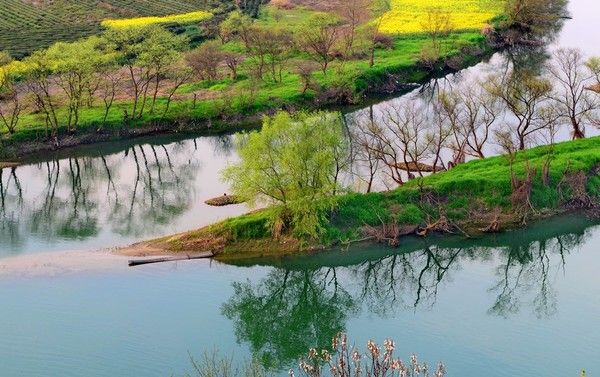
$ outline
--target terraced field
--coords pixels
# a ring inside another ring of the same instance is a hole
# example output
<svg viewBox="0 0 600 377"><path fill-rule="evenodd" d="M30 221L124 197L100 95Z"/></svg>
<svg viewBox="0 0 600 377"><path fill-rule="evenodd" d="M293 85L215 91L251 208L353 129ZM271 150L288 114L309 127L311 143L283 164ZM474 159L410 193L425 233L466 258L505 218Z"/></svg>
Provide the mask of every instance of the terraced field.
<svg viewBox="0 0 600 377"><path fill-rule="evenodd" d="M101 30L101 21L108 18L115 19L142 16L160 16L204 10L209 10L218 5L219 1L203 0L53 0L0 0L0 50L5 50L15 57L21 57L37 49L47 46L56 41L68 41L96 33Z"/></svg>

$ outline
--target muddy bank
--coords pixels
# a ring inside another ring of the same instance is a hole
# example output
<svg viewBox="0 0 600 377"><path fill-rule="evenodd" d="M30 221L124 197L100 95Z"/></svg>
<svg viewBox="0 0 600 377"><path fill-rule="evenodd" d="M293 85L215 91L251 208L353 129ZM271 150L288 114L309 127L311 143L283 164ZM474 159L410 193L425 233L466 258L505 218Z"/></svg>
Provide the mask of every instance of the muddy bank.
<svg viewBox="0 0 600 377"><path fill-rule="evenodd" d="M9 168L13 168L18 166L21 164L14 162L6 162L0 161L0 169Z"/></svg>
<svg viewBox="0 0 600 377"><path fill-rule="evenodd" d="M0 158L9 161L21 161L42 157L48 152L68 151L69 149L85 145L89 145L106 142L118 141L148 137L180 134L187 136L213 136L260 128L260 120L264 114L260 113L240 119L202 120L172 120L168 122L158 122L125 130L120 128L100 130L81 130L76 134L63 135L57 140L42 138L35 140L5 143L3 154ZM0 167L10 167L20 163L14 162L0 162ZM8 164L8 166L2 166L2 164Z"/></svg>
<svg viewBox="0 0 600 377"><path fill-rule="evenodd" d="M434 223L422 225L400 224L362 227L360 234L356 239L337 240L327 244L316 242L302 241L288 235L277 238L269 237L254 239L232 239L218 230L218 224L209 226L196 230L158 239L138 243L122 248L115 249L115 254L131 257L197 255L208 252L215 253L215 259L223 261L232 261L268 257L276 257L302 253L316 253L342 247L344 248L357 243L377 243L395 247L403 245L405 240L416 237L425 239L429 236L440 237L461 237L465 239L477 239L494 234L500 234L512 231L526 229L529 224L569 214L578 213L585 217L586 213L562 209L540 211L534 216L530 216L525 224L519 215L506 213L498 215L490 213L468 220L457 222L438 221Z"/></svg>

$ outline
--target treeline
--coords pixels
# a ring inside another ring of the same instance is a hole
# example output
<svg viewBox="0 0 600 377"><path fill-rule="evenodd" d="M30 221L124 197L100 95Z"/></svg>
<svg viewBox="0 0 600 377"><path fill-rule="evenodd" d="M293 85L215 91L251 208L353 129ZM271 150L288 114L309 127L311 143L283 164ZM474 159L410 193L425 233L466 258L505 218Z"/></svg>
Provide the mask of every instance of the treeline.
<svg viewBox="0 0 600 377"><path fill-rule="evenodd" d="M473 158L482 158L499 151L511 157L515 152L537 145L555 143L560 132L569 132L572 139L585 138L587 127L600 128L600 58L585 59L583 54L578 49L558 49L542 69L542 75L512 67L503 74L496 74L465 83L455 88L442 88L427 102L417 98L398 101L384 107L380 114L366 113L350 119L351 138L354 144L354 160L362 166L358 175L366 184L366 190L371 191L377 174L383 170L393 183L401 185L411 178L429 173L446 170Z"/></svg>
<svg viewBox="0 0 600 377"><path fill-rule="evenodd" d="M158 26L136 27L108 30L102 34L71 43L57 43L47 49L38 51L20 61L13 61L6 53L0 57L0 114L5 132L12 135L23 129L44 126L46 136L58 142L59 131L74 132L84 123L100 131L108 125L128 127L152 119L174 118L173 101L177 99L188 107L177 109L177 115L188 117L199 101L205 101L203 118L209 118L227 113L238 113L252 110L259 91L285 86L285 98L314 98L317 103L341 103L351 101L356 94L356 77L365 70L364 66L374 67L377 49L401 49L392 37L378 32L381 16L391 9L389 0L342 0L329 3L327 11L298 10L304 17L293 25L280 25L282 18L293 5L285 0L270 4L268 18L253 19L260 1L238 1L238 10L206 22L203 27L208 40L190 51L191 42L185 33L175 34ZM423 28L424 45L418 60L425 69L433 69L445 50L443 40L453 32L448 13L433 10ZM217 97L197 98L194 88L205 88L221 81ZM330 74L332 62L337 62L335 75Z"/></svg>

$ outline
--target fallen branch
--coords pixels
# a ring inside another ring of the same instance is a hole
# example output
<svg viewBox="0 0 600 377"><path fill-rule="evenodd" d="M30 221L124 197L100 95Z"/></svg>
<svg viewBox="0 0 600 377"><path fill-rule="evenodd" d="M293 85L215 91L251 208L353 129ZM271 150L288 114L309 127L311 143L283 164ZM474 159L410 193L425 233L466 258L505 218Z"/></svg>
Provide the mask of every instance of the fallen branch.
<svg viewBox="0 0 600 377"><path fill-rule="evenodd" d="M181 261L185 260L206 259L214 257L216 255L212 251L204 253L189 255L173 257L173 256L154 258L150 258L134 260L128 260L128 266L131 267L149 264L168 262Z"/></svg>

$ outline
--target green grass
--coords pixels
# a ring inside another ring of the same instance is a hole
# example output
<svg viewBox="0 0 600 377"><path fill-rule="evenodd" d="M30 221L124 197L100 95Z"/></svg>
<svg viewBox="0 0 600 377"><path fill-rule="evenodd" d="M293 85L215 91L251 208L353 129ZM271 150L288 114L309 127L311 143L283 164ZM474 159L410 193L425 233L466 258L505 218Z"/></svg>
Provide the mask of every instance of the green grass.
<svg viewBox="0 0 600 377"><path fill-rule="evenodd" d="M44 1L2 0L0 7L0 50L7 50L14 58L19 58L41 48L44 48L57 41L71 41L100 32L102 28L100 24L102 20L109 18L124 18L144 16L159 16L203 10L210 10L218 5L219 1L191 0L182 1L176 0L147 1L143 0L105 0L101 2L94 0L64 0Z"/></svg>
<svg viewBox="0 0 600 377"><path fill-rule="evenodd" d="M299 76L293 71L293 59L305 59L303 55L299 53L291 59L284 72L281 82L274 82L266 76L264 81L260 81L254 92L250 92L251 81L245 73L248 69L248 62L241 63L239 80L224 79L212 82L207 81L185 84L178 91L178 95L187 95L186 99L177 100L172 103L168 114L164 115L165 99L159 98L155 111L144 115L141 119L135 121L132 127L159 122L169 123L179 120L207 120L222 116L252 115L263 111L289 105L310 107L313 103L314 92L300 93L301 84ZM416 66L422 46L428 42L423 35L395 36L393 49L377 49L374 67L370 67L366 58L343 62L333 61L326 75L316 71L314 79L322 87L349 85L352 92L358 94L374 84L389 73L403 73L403 82L419 82L428 78L428 72ZM44 117L40 114L27 113L21 116L16 134L9 137L6 130L0 129L0 135L8 144L43 139L45 134ZM477 33L465 33L452 34L443 41L444 55L449 56L456 54L465 46L483 46L483 38ZM81 109L79 133L92 132L100 126L105 112L98 99L95 106ZM114 104L103 127L108 130L117 130L123 126L123 112L131 106L127 101ZM194 109L191 92L202 90L214 93L217 98L198 100ZM239 42L231 42L224 47L233 51L244 51ZM59 119L65 119L66 109L58 110ZM67 132L65 127L59 129L59 134Z"/></svg>
<svg viewBox="0 0 600 377"><path fill-rule="evenodd" d="M510 202L511 190L510 162L504 155L461 164L454 169L411 181L403 186L388 192L364 194L353 193L340 196L336 209L325 228L326 231L319 243L328 245L353 239L360 238L359 228L365 225L377 226L386 223L395 222L401 225L423 225L428 216L436 218L439 208L421 201L422 192L427 191L439 200L440 207L444 209L449 220L458 223L468 223L474 221L469 218L469 211L475 208L488 215L497 208L509 218L514 218ZM545 210L557 211L564 202L559 201L558 186L565 173L585 172L589 177L586 191L600 201L600 174L589 174L600 165L600 137L586 139L539 147L518 153L513 165L516 176L525 178L527 165L535 171L531 196L531 202L536 212L541 213ZM260 247L268 247L272 255L279 248L284 252L290 252L289 241L281 242L270 238L268 230L268 212L263 210L227 220L167 242L164 247L173 250L175 245L193 245L197 238L226 237L224 250L227 255L260 253ZM551 158L549 186L542 184L542 168L547 158ZM568 190L563 190L566 196L563 200L570 200Z"/></svg>
<svg viewBox="0 0 600 377"><path fill-rule="evenodd" d="M474 161L459 165L452 170L431 175L421 179L413 180L396 190L384 193L360 194L351 194L341 199L335 222L352 228L363 224L376 225L394 218L400 223L418 224L428 213L426 206L414 207L419 198L421 188L425 188L436 196L446 200L443 204L449 218L456 220L462 220L473 203L479 203L491 210L498 207L506 211L510 210L511 185L509 160L503 155ZM592 138L539 147L518 153L513 168L517 177L525 178L527 165L535 171L531 200L533 208L556 208L560 204L557 190L557 186L565 172L589 171L600 163L600 137ZM547 187L541 182L542 168L547 158L551 158L550 171L550 183ZM588 192L598 196L600 180L597 174L588 181ZM438 208L428 208L436 212Z"/></svg>

